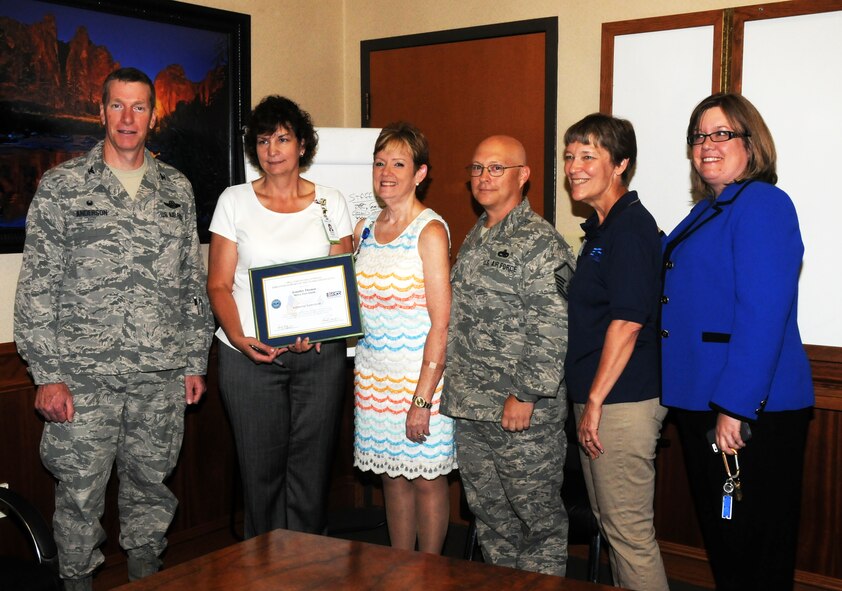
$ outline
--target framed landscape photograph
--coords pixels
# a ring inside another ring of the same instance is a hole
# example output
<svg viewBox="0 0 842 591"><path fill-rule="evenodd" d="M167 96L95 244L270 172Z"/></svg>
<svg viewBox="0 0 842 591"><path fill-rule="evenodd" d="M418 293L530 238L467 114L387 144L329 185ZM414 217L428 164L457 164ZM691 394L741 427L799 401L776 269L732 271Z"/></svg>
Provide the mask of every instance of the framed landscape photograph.
<svg viewBox="0 0 842 591"><path fill-rule="evenodd" d="M154 155L184 173L192 183L196 199L199 236L204 243L209 239L208 228L218 196L227 186L245 181L240 130L250 106L250 16L166 0L129 3L119 0L0 0L0 177L0 252L20 252L23 245L26 213L42 173L61 162L89 151L104 135L99 113L104 77L119 67L135 67L146 73L155 84L157 123L146 144Z"/></svg>

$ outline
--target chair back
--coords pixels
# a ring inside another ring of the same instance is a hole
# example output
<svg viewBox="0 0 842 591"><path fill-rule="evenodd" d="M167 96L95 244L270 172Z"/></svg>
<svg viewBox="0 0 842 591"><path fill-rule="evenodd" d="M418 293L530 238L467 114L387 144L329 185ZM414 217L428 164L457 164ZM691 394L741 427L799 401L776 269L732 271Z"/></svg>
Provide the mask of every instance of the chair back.
<svg viewBox="0 0 842 591"><path fill-rule="evenodd" d="M3 559L0 563L0 587L6 588L6 584L18 584L13 588L40 589L61 589L58 571L58 552L51 532L47 524L35 507L15 491L0 487L0 509L14 519L28 536L34 549L38 565L25 561L13 559Z"/></svg>

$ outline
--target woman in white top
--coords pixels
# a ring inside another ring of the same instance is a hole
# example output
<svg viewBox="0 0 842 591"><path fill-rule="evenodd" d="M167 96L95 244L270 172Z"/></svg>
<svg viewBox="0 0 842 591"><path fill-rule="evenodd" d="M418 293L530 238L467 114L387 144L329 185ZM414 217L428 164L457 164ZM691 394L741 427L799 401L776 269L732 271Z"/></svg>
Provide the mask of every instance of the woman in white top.
<svg viewBox="0 0 842 591"><path fill-rule="evenodd" d="M245 138L245 150L250 162L264 173L257 181L227 188L219 198L211 225L208 284L209 299L219 325L219 386L235 436L243 488L246 539L277 528L322 534L325 526L325 503L345 384L345 341L341 340L312 345L305 337L289 347L273 348L256 339L248 269L350 252L352 228L346 202L338 191L312 183L300 177L299 170L309 165L315 155L318 139L309 115L290 99L269 95L250 113Z"/></svg>

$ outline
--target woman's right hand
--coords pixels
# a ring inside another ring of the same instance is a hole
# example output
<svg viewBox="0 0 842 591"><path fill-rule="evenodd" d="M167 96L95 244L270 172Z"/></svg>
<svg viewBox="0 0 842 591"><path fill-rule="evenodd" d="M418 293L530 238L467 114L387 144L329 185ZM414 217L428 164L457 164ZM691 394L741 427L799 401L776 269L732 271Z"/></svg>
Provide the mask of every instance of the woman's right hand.
<svg viewBox="0 0 842 591"><path fill-rule="evenodd" d="M598 431L602 413L602 405L593 402L589 400L585 405L577 427L577 437L580 445L590 459L594 460L598 459L601 454L604 454L604 449L599 439Z"/></svg>
<svg viewBox="0 0 842 591"><path fill-rule="evenodd" d="M742 438L741 433L742 421L719 412L717 419L715 435L717 446L725 453L729 455L735 455L737 451L745 447L746 443Z"/></svg>
<svg viewBox="0 0 842 591"><path fill-rule="evenodd" d="M280 348L274 348L267 345L252 337L243 337L233 342L234 346L255 363L271 363L282 353L288 350L286 347Z"/></svg>
<svg viewBox="0 0 842 591"><path fill-rule="evenodd" d="M407 412L407 417L405 423L405 431L407 439L416 443L422 444L426 441L426 437L430 435L430 431L429 426L431 414L430 409L424 409L411 404Z"/></svg>

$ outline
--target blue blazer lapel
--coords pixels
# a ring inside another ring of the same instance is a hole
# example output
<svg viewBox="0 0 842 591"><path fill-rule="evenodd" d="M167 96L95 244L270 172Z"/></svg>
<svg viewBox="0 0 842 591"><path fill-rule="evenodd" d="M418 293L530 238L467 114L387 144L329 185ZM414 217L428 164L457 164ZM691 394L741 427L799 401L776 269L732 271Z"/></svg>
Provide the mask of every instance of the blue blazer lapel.
<svg viewBox="0 0 842 591"><path fill-rule="evenodd" d="M667 241L664 248L663 257L664 262L669 261L671 254L677 246L706 224L722 213L724 208L733 204L745 188L749 186L753 181L748 181L740 186L740 187L732 197L726 200L715 200L708 207L700 208L700 211L694 216L688 216L674 231L670 236Z"/></svg>

